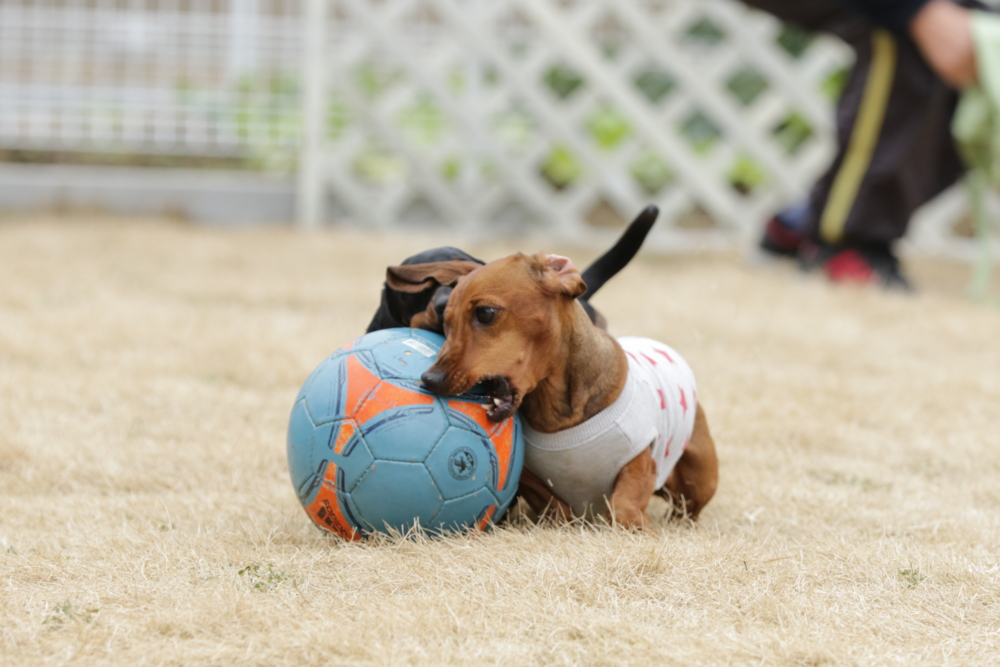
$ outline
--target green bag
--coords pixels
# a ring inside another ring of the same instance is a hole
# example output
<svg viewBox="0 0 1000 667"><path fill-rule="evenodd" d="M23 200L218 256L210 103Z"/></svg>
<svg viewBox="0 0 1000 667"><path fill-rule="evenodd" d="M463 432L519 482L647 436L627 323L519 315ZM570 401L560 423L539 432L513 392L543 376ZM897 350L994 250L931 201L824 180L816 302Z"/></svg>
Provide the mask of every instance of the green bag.
<svg viewBox="0 0 1000 667"><path fill-rule="evenodd" d="M993 255L990 239L992 225L985 207L984 192L989 187L1000 190L1000 15L977 11L972 13L971 26L976 55L979 84L963 90L951 126L958 149L970 172L966 179L969 188L976 234L979 244L979 256L974 266L972 282L969 287L970 296L978 300L987 300L992 279Z"/></svg>
<svg viewBox="0 0 1000 667"><path fill-rule="evenodd" d="M969 167L980 171L994 187L1000 186L1000 15L972 11L972 32L975 45L979 84L963 91L952 122L952 132L962 156Z"/></svg>

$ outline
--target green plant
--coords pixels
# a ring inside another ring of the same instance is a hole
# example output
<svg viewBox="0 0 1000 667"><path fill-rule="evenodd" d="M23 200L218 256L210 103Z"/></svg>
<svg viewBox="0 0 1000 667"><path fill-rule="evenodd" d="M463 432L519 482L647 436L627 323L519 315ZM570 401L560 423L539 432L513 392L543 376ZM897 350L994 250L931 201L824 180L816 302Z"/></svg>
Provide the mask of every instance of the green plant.
<svg viewBox="0 0 1000 667"><path fill-rule="evenodd" d="M336 92L330 95L327 105L326 134L328 139L336 141L345 136L349 127L354 122L354 115L351 109L346 102L342 94Z"/></svg>
<svg viewBox="0 0 1000 667"><path fill-rule="evenodd" d="M388 66L381 62L373 61L366 61L359 64L355 72L355 80L363 94L371 100L379 96L403 76L401 68Z"/></svg>
<svg viewBox="0 0 1000 667"><path fill-rule="evenodd" d="M786 22L783 26L776 40L778 44L792 57L797 59L802 56L812 43L813 39L813 35L800 28Z"/></svg>
<svg viewBox="0 0 1000 667"><path fill-rule="evenodd" d="M606 150L613 149L632 134L631 126L627 119L611 105L602 105L586 119L586 129L601 149Z"/></svg>
<svg viewBox="0 0 1000 667"><path fill-rule="evenodd" d="M697 21L689 26L685 33L686 38L693 41L700 42L706 45L713 46L717 44L725 38L725 32L715 23L706 17L702 17Z"/></svg>
<svg viewBox="0 0 1000 667"><path fill-rule="evenodd" d="M376 184L384 184L402 178L406 171L406 161L396 155L374 145L370 145L354 158L353 165L356 174L369 181Z"/></svg>
<svg viewBox="0 0 1000 667"><path fill-rule="evenodd" d="M899 575L907 582L907 588L912 589L919 585L923 581L927 578L915 568L902 568L898 570Z"/></svg>
<svg viewBox="0 0 1000 667"><path fill-rule="evenodd" d="M758 71L750 67L746 67L741 69L730 78L727 83L727 88L743 106L750 106L769 86L768 80Z"/></svg>
<svg viewBox="0 0 1000 667"><path fill-rule="evenodd" d="M536 131L536 122L529 112L524 108L516 106L498 113L492 118L491 125L492 131L506 148L521 148L531 145Z"/></svg>
<svg viewBox="0 0 1000 667"><path fill-rule="evenodd" d="M740 154L736 158L728 173L728 179L732 187L742 194L747 194L767 182L767 174L759 164L750 156L746 154Z"/></svg>
<svg viewBox="0 0 1000 667"><path fill-rule="evenodd" d="M244 577L251 587L258 592L265 592L284 582L289 580L291 577L284 572L275 570L273 564L263 564L255 562L245 566L236 572L239 576Z"/></svg>
<svg viewBox="0 0 1000 667"><path fill-rule="evenodd" d="M820 90L830 101L836 101L840 96L846 84L849 72L846 67L840 67L829 73L822 83Z"/></svg>
<svg viewBox="0 0 1000 667"><path fill-rule="evenodd" d="M651 67L642 71L635 77L634 82L636 86L646 97L650 102L655 104L659 102L672 91L676 86L676 81L668 72L655 68Z"/></svg>
<svg viewBox="0 0 1000 667"><path fill-rule="evenodd" d="M557 144L553 148L539 170L549 183L557 190L565 188L574 182L583 173L583 168L579 161L569 148L563 145Z"/></svg>
<svg viewBox="0 0 1000 667"><path fill-rule="evenodd" d="M45 617L43 621L43 625L60 626L75 622L90 623L93 619L94 615L99 612L99 608L82 608L68 599L62 603L54 606L52 612Z"/></svg>
<svg viewBox="0 0 1000 667"><path fill-rule="evenodd" d="M674 175L667 162L653 150L648 148L643 150L629 166L630 173L648 195L654 196L674 179Z"/></svg>
<svg viewBox="0 0 1000 667"><path fill-rule="evenodd" d="M446 129L448 124L446 115L429 95L421 95L414 104L401 110L397 118L397 126L416 143L422 146L429 146L439 141Z"/></svg>
<svg viewBox="0 0 1000 667"><path fill-rule="evenodd" d="M544 80L555 95L561 99L567 99L581 87L585 83L583 78L574 70L564 65L557 65L550 68L544 75Z"/></svg>
<svg viewBox="0 0 1000 667"><path fill-rule="evenodd" d="M773 133L779 144L785 149L788 154L795 154L801 147L813 134L813 130L806 118L797 112L793 111L775 128Z"/></svg>
<svg viewBox="0 0 1000 667"><path fill-rule="evenodd" d="M695 153L706 154L711 150L715 143L722 135L721 131L711 118L698 109L683 123L680 129L682 134L691 145Z"/></svg>

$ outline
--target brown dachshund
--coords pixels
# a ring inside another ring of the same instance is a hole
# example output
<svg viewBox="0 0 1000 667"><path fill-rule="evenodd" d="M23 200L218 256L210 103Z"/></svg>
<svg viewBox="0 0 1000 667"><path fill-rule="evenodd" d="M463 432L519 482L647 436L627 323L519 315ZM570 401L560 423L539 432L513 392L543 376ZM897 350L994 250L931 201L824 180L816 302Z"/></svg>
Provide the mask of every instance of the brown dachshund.
<svg viewBox="0 0 1000 667"><path fill-rule="evenodd" d="M498 422L519 411L525 421L526 461L520 492L534 510L565 518L603 514L615 523L632 528L647 527L646 507L653 493L661 494L694 519L715 493L719 465L702 406L697 405L693 374L673 349L652 340L633 338L614 339L591 321L577 299L588 287L569 259L553 255L516 254L481 266L457 281L444 312L445 342L435 363L421 378L432 391L446 395L459 394L482 382L494 402L487 415Z"/></svg>

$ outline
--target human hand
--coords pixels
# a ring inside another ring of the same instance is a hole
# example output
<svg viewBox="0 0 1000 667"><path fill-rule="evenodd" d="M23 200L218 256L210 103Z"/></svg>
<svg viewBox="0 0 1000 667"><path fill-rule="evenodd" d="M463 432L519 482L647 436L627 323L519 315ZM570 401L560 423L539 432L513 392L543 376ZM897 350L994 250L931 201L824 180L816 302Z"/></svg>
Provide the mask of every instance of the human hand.
<svg viewBox="0 0 1000 667"><path fill-rule="evenodd" d="M976 83L978 76L976 67L975 50L971 28L971 11L946 0L931 0L915 15L910 24L910 34L920 49L928 63L943 80L954 88L962 88Z"/></svg>

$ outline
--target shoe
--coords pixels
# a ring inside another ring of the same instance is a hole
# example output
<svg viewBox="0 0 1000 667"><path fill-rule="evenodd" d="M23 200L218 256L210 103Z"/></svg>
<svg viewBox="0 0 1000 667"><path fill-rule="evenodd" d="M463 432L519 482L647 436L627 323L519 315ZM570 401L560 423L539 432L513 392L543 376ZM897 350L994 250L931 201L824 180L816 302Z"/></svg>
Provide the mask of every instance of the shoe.
<svg viewBox="0 0 1000 667"><path fill-rule="evenodd" d="M834 283L875 283L888 290L913 291L912 283L902 274L899 260L886 245L872 245L870 246L842 247L820 246L807 257L800 257L800 265L807 266L810 262L813 267L821 265L827 278Z"/></svg>
<svg viewBox="0 0 1000 667"><path fill-rule="evenodd" d="M802 232L783 221L779 214L769 219L766 225L761 239L758 246L766 252L773 255L793 258L797 257L805 238Z"/></svg>

